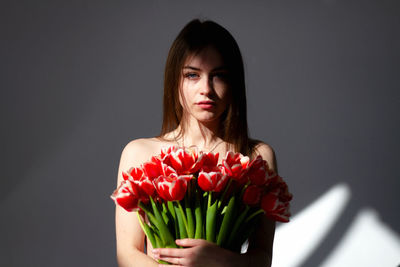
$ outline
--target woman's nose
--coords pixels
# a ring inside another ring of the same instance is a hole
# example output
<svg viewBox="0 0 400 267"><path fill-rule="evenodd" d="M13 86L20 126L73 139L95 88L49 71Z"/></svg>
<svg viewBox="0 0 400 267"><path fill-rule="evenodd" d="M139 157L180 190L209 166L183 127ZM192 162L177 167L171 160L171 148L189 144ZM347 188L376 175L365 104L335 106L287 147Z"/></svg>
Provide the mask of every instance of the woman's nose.
<svg viewBox="0 0 400 267"><path fill-rule="evenodd" d="M208 77L204 77L204 78L201 85L201 94L208 95L212 94L213 90L213 79L207 76Z"/></svg>

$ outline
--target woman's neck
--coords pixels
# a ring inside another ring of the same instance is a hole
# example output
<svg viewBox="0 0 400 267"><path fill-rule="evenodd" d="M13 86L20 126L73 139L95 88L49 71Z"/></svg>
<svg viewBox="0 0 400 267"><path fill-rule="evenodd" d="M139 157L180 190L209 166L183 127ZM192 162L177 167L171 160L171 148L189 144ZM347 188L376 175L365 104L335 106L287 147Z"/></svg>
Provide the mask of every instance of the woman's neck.
<svg viewBox="0 0 400 267"><path fill-rule="evenodd" d="M185 147L196 146L201 150L210 152L220 145L224 142L219 133L220 126L219 121L216 121L205 123L200 122L196 120L190 120L184 124L181 124L175 131L175 140L179 146L187 146ZM178 136L182 129L183 126L183 135Z"/></svg>

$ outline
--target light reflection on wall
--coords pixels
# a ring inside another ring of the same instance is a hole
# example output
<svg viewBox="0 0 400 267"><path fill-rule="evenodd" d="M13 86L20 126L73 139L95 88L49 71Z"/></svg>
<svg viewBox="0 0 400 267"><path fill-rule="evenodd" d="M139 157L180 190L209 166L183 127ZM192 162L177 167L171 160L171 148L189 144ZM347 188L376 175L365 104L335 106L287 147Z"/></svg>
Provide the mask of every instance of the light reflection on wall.
<svg viewBox="0 0 400 267"><path fill-rule="evenodd" d="M377 212L371 209L364 209L359 212L357 216L343 238L321 266L322 267L355 266L371 267L386 266L398 266L400 263L400 237L387 226L379 220Z"/></svg>
<svg viewBox="0 0 400 267"><path fill-rule="evenodd" d="M308 207L293 217L290 223L281 225L277 228L274 242L273 267L293 267L300 266L316 249L340 217L348 202L351 194L349 186L345 184L337 184ZM366 267L389 266L397 266L400 262L400 237L388 227L379 221L377 213L370 209L363 209L358 214L352 224L336 247L320 266L323 267L334 267L361 266Z"/></svg>

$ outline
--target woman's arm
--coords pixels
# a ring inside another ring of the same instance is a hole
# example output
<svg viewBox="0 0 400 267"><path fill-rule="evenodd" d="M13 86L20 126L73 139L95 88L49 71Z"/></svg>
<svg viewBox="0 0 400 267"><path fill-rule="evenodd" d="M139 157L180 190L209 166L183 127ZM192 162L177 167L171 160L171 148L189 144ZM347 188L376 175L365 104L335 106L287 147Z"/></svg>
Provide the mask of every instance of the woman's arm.
<svg viewBox="0 0 400 267"><path fill-rule="evenodd" d="M249 239L249 245L247 253L242 254L241 264L246 263L246 265L239 265L242 266L263 266L261 267L271 266L272 262L273 243L275 231L275 222L269 219L264 216L261 221L259 225L253 234ZM256 147L255 151L254 156L261 155L263 159L267 161L269 168L276 172L277 172L277 165L274 151L270 146L264 143L259 143Z"/></svg>
<svg viewBox="0 0 400 267"><path fill-rule="evenodd" d="M248 264L251 266L271 266L272 260L273 243L275 230L275 222L268 219L265 216L261 221L259 228L254 232L249 241L249 246L248 250L246 254L244 254L247 259Z"/></svg>
<svg viewBox="0 0 400 267"><path fill-rule="evenodd" d="M246 254L250 259L250 264L253 266L271 266L272 261L273 243L275 231L275 222L269 219L264 216L261 221L260 225L251 237L249 241L249 246L248 251ZM256 147L255 152L255 156L261 155L263 159L267 161L269 168L276 172L277 172L277 166L275 154L272 148L268 145L264 143L259 143Z"/></svg>
<svg viewBox="0 0 400 267"><path fill-rule="evenodd" d="M145 236L137 218L137 212L128 212L116 204L116 212L115 216L116 230L117 256L118 265L121 267L134 266L157 266L157 263L150 257L143 253L144 247L144 240ZM148 160L147 150L143 140L136 140L129 143L124 149L122 153L118 173L118 186L123 179L122 176L122 171L126 171L133 166L138 166L142 163Z"/></svg>

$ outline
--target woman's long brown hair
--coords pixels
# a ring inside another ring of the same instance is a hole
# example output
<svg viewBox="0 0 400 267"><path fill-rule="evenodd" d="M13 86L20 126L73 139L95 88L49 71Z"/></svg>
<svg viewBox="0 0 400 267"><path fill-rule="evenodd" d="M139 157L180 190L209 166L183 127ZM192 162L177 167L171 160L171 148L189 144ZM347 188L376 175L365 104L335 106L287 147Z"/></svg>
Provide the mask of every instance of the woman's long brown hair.
<svg viewBox="0 0 400 267"><path fill-rule="evenodd" d="M248 130L244 70L242 57L238 46L235 40L227 30L218 24L212 21L207 21L201 22L198 18L188 23L180 32L170 48L165 67L164 82L163 113L163 120L160 138L177 128L180 125L183 113L183 109L179 100L179 91L182 74L182 69L186 58L190 55L198 53L206 47L211 46L215 48L220 54L227 69L228 73L227 79L230 92L231 100L221 119L220 137L226 142L233 144L234 150L246 155L252 155L254 151L257 141L249 139ZM185 129L181 127L181 134L183 134Z"/></svg>

